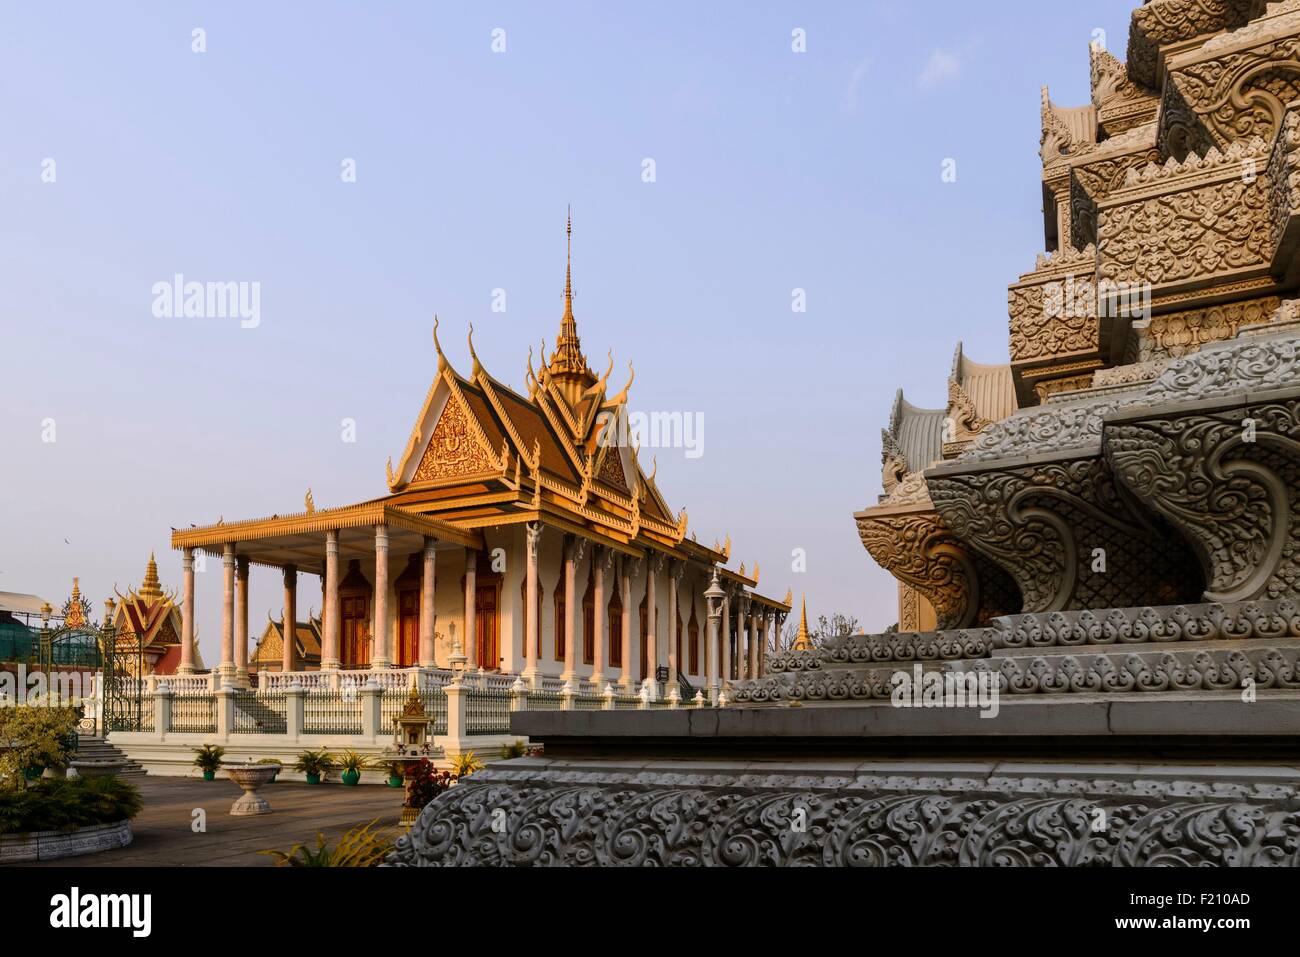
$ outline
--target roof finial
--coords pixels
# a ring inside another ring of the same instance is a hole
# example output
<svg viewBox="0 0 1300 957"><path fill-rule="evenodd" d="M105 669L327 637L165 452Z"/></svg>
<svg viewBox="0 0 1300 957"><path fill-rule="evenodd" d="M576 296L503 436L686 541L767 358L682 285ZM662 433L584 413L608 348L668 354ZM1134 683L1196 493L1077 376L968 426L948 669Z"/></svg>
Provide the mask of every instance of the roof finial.
<svg viewBox="0 0 1300 957"><path fill-rule="evenodd" d="M797 634L790 650L803 651L811 650L814 647L809 633L807 620L806 605L806 594L801 596L801 616Z"/></svg>
<svg viewBox="0 0 1300 957"><path fill-rule="evenodd" d="M571 237L572 233L571 216L571 205L566 214L566 274L564 319L572 321L573 317L572 306L571 259Z"/></svg>

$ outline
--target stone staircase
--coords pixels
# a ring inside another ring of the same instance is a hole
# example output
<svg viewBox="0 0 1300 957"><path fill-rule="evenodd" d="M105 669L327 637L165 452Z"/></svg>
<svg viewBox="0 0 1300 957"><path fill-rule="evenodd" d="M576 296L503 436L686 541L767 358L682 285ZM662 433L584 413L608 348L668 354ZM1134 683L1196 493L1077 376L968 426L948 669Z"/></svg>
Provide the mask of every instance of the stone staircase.
<svg viewBox="0 0 1300 957"><path fill-rule="evenodd" d="M120 773L121 776L142 776L146 774L145 769L137 762L131 759L119 749L100 736L96 735L80 734L78 738L78 745L75 757L83 759L108 760L121 760L127 764Z"/></svg>

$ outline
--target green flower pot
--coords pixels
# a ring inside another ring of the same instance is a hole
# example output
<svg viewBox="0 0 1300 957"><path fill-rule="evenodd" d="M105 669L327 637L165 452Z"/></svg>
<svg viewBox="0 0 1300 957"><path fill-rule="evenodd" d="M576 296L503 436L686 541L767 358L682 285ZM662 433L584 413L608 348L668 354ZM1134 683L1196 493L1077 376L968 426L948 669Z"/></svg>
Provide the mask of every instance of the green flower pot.
<svg viewBox="0 0 1300 957"><path fill-rule="evenodd" d="M354 786L358 784L361 774L359 770L352 769L343 771L340 776L343 784L347 786Z"/></svg>
<svg viewBox="0 0 1300 957"><path fill-rule="evenodd" d="M202 773L203 780L207 781L211 781L215 780L215 771L211 770L204 770Z"/></svg>
<svg viewBox="0 0 1300 957"><path fill-rule="evenodd" d="M388 786L392 788L399 788L403 786L404 782L402 776L390 775L387 780Z"/></svg>
<svg viewBox="0 0 1300 957"><path fill-rule="evenodd" d="M321 782L321 775L318 773L308 773L306 776L306 783L310 785L319 785Z"/></svg>

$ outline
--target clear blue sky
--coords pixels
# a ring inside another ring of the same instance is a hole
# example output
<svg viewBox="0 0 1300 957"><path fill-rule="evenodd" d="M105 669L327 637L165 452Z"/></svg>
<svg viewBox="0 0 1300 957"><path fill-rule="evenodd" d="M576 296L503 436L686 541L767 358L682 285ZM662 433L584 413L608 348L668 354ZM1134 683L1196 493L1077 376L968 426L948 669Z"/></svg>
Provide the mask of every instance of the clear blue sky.
<svg viewBox="0 0 1300 957"><path fill-rule="evenodd" d="M764 591L808 591L811 612L848 611L876 630L896 620L893 584L861 548L851 515L879 494L879 433L898 385L916 402L940 406L955 341L978 361L1006 361L1006 287L1042 249L1038 85L1049 82L1056 101L1072 106L1088 99L1088 41L1099 27L1122 58L1132 0L890 3L427 3L17 4L0 5L0 306L5 360L0 423L0 588L64 599L75 574L94 602L139 581L149 550L157 549L165 586L180 586L179 555L169 549L169 528L297 510L310 484L321 507L382 495L386 457L399 458L435 369L430 316L440 314L450 359L468 372L463 329L475 322L477 352L493 375L520 387L528 345L554 336L562 307L565 205L573 204L576 312L586 353L601 370L606 349L637 364L633 408L704 413L705 455L659 452L659 484L674 509L687 506L701 541L732 534L735 560L762 563ZM261 324L153 317L151 287L179 272L189 279L261 282ZM221 581L212 564L198 588L201 649L216 659ZM252 630L280 603L276 576L264 570L253 577ZM807 574L790 573L790 551L807 549ZM342 418L357 420L357 443L340 442ZM807 289L807 314L791 313L793 288ZM958 182L940 182L944 158L957 159ZM491 312L492 289L507 290L507 312ZM356 159L357 183L340 181L343 159ZM806 30L807 53L791 52L792 29ZM193 28L206 30L207 53L191 52ZM506 53L491 52L492 29L505 29ZM645 157L655 159L657 182L641 182ZM56 443L41 442L44 419L56 421ZM43 160L55 160L56 182L41 182Z"/></svg>

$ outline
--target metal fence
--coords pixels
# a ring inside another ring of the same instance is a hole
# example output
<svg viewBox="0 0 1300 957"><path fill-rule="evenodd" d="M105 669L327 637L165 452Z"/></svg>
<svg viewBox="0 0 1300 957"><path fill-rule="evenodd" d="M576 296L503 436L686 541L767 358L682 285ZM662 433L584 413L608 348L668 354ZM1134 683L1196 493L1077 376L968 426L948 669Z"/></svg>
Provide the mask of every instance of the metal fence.
<svg viewBox="0 0 1300 957"><path fill-rule="evenodd" d="M528 694L527 706L528 710L545 711L562 710L562 697L559 693L547 691L534 691Z"/></svg>
<svg viewBox="0 0 1300 957"><path fill-rule="evenodd" d="M288 724L288 704L286 695L282 692L258 693L251 691L240 691L233 699L233 721L230 731L235 734L282 734L287 732Z"/></svg>
<svg viewBox="0 0 1300 957"><path fill-rule="evenodd" d="M584 711L603 710L604 706L604 697L601 695L580 694L573 697L573 706L574 710Z"/></svg>
<svg viewBox="0 0 1300 957"><path fill-rule="evenodd" d="M510 695L499 690L467 688L463 691L466 708L466 727L465 731L467 735L490 734L509 734L510 710Z"/></svg>
<svg viewBox="0 0 1300 957"><path fill-rule="evenodd" d="M203 733L216 733L216 721L215 697L210 695L175 696L172 701L172 710L170 730L174 732Z"/></svg>
<svg viewBox="0 0 1300 957"><path fill-rule="evenodd" d="M304 696L303 734L326 734L353 735L362 733L361 697L354 691L350 690L342 692L317 691Z"/></svg>
<svg viewBox="0 0 1300 957"><path fill-rule="evenodd" d="M430 687L420 692L419 697L426 716L432 723L432 734L443 735L447 734L447 697L442 688ZM409 690L390 690L384 692L381 698L381 733L392 730L394 721L401 715L410 696Z"/></svg>

